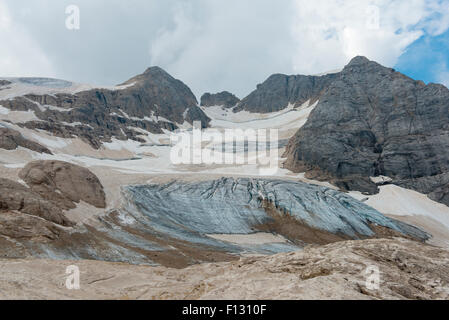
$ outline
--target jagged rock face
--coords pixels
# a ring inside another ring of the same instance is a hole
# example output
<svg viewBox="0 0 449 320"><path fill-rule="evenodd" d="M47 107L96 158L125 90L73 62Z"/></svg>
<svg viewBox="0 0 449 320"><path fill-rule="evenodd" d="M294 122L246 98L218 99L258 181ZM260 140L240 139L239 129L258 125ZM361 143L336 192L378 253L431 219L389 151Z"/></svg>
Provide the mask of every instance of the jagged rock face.
<svg viewBox="0 0 449 320"><path fill-rule="evenodd" d="M51 152L45 147L35 142L26 139L18 132L14 130L7 128L0 127L0 148L8 150L14 150L19 147L22 147L36 152L43 153L51 154Z"/></svg>
<svg viewBox="0 0 449 320"><path fill-rule="evenodd" d="M263 83L257 86L257 89L248 96L242 100L234 110L237 111L245 110L250 112L265 113L274 112L285 109L290 103L298 107L309 100L313 103L319 98L333 80L337 78L339 74L330 74L322 76L305 76L303 75L289 76L281 74L276 74L271 76Z"/></svg>
<svg viewBox="0 0 449 320"><path fill-rule="evenodd" d="M420 192L429 193L436 200L449 204L449 91L446 87L436 84L425 85L422 81L415 81L393 70L382 66L363 57L357 57L352 60L330 85L323 95L306 123L291 140L287 148L287 158L286 167L294 171L306 168L318 169L338 179L377 176L381 175L391 177L394 183L412 188Z"/></svg>
<svg viewBox="0 0 449 320"><path fill-rule="evenodd" d="M75 203L82 201L99 208L106 208L105 194L101 183L97 177L88 169L70 163L59 161L35 161L29 163L19 174L20 178L24 180L30 187L35 192L39 194L44 198L58 204L59 207L65 209L71 209L76 207Z"/></svg>
<svg viewBox="0 0 449 320"><path fill-rule="evenodd" d="M0 178L0 218L3 222L7 217L3 214L13 211L15 211L32 216L36 216L42 218L47 221L53 222L60 225L67 226L71 226L72 224L64 215L60 207L56 204L43 198L40 194L21 184L11 180ZM4 231L11 228L5 223L0 223L0 234L12 236L10 231L6 232ZM34 218L30 218L26 221L34 220Z"/></svg>
<svg viewBox="0 0 449 320"><path fill-rule="evenodd" d="M131 128L143 129L153 133L162 133L162 129L175 130L178 124L183 124L185 120L191 123L197 120L202 122L202 126L206 127L210 120L197 105L196 98L188 87L180 81L175 79L163 70L157 67L150 68L144 73L129 80L123 84L124 88L119 90L97 89L71 94L41 95L30 94L10 100L0 102L3 107L16 111L23 111L32 110L41 121L33 121L22 124L26 128L46 130L58 136L66 138L78 136L96 148L100 147L102 142L109 142L112 137L122 140L131 139L142 142L141 133ZM186 113L190 116L185 118Z"/></svg>
<svg viewBox="0 0 449 320"><path fill-rule="evenodd" d="M226 91L214 94L206 93L201 97L201 106L207 107L216 106L221 106L227 108L231 108L237 105L240 101L241 100L231 93L230 93Z"/></svg>

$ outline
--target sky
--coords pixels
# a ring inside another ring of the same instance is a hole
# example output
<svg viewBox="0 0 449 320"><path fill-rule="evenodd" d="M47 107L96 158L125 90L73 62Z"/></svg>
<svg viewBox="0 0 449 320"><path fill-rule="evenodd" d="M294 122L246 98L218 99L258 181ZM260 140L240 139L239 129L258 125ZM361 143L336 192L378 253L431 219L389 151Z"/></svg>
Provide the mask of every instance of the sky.
<svg viewBox="0 0 449 320"><path fill-rule="evenodd" d="M199 98L205 92L230 91L243 99L272 73L299 74L317 74L341 68L357 55L363 55L386 66L394 68L418 80L441 83L449 87L449 0L204 0L0 0L0 76L33 76L52 77L99 85L112 85L121 83L155 65L159 66L188 85ZM79 10L79 29L76 23L76 12L69 10L74 4Z"/></svg>

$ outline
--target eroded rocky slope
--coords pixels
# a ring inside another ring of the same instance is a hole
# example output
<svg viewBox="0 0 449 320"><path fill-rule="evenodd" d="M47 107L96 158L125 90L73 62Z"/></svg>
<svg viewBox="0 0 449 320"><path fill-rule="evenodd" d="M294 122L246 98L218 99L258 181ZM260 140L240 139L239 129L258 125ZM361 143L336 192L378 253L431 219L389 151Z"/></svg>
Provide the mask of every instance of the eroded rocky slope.
<svg viewBox="0 0 449 320"><path fill-rule="evenodd" d="M281 299L449 299L449 251L402 239L357 241L341 242L319 247L309 247L301 251L267 257L247 258L232 262L197 265L183 270L179 270L156 267L132 266L123 264L88 261L8 260L0 260L0 298L7 299L185 299L234 299L238 300ZM67 290L65 286L66 276L66 267L75 264L80 268L80 290ZM367 286L369 267L376 267L380 272L378 289Z"/></svg>
<svg viewBox="0 0 449 320"><path fill-rule="evenodd" d="M18 147L22 147L36 152L43 153L51 154L51 151L46 148L38 143L29 140L23 137L21 133L15 130L6 127L2 127L0 123L0 149L10 150L14 150L18 148Z"/></svg>

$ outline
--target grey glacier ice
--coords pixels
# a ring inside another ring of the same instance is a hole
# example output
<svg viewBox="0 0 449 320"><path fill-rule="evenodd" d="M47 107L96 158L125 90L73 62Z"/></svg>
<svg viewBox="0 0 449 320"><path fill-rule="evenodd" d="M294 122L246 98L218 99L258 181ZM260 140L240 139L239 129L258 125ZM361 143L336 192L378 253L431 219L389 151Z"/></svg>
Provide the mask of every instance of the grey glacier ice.
<svg viewBox="0 0 449 320"><path fill-rule="evenodd" d="M310 227L336 234L342 234L354 239L364 236L370 237L375 235L370 225L377 225L391 229L404 234L424 239L428 236L420 230L389 218L363 203L346 194L327 187L313 185L300 182L243 178L223 178L218 180L198 182L184 182L176 181L163 185L144 185L127 187L127 191L131 194L136 207L149 217L154 229L174 237L190 241L198 241L208 234L246 234L255 233L254 226L269 222L271 218L266 212L262 204L266 201L273 203L275 207Z"/></svg>

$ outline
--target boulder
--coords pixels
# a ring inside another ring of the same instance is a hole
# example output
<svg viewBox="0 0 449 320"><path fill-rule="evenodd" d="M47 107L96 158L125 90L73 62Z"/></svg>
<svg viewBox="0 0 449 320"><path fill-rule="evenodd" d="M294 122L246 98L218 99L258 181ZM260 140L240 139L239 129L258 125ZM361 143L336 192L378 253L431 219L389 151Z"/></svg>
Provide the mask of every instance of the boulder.
<svg viewBox="0 0 449 320"><path fill-rule="evenodd" d="M44 198L57 204L64 209L71 209L76 207L76 203L83 201L96 207L101 208L106 208L106 203L104 189L98 178L88 169L70 163L59 161L35 161L28 164L25 168L20 171L19 175L30 187L35 192L39 194Z"/></svg>

